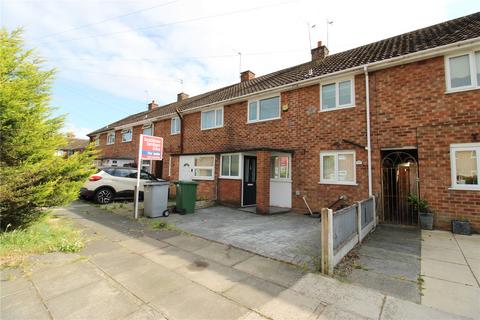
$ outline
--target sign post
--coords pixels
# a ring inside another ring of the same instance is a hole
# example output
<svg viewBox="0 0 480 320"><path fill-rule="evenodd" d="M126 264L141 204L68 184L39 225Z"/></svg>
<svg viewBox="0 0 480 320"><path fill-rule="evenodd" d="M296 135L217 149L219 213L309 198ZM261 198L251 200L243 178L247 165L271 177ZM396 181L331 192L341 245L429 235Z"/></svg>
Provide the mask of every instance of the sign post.
<svg viewBox="0 0 480 320"><path fill-rule="evenodd" d="M138 209L139 195L140 181L142 160L163 160L163 138L159 137L140 134L139 149L138 158L137 175L137 179L135 191L134 214L134 218L138 220Z"/></svg>

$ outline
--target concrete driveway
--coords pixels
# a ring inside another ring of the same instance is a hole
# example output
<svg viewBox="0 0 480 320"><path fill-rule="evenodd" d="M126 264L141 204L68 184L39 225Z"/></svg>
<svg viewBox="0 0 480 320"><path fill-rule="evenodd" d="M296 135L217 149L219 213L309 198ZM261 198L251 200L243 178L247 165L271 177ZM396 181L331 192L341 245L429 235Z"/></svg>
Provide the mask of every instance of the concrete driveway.
<svg viewBox="0 0 480 320"><path fill-rule="evenodd" d="M196 210L195 214L187 215L174 214L166 218L158 218L175 225L182 230L207 239L230 245L267 257L311 268L319 267L320 258L320 220L306 216L293 213L287 213L265 216L223 206L216 206L208 208Z"/></svg>

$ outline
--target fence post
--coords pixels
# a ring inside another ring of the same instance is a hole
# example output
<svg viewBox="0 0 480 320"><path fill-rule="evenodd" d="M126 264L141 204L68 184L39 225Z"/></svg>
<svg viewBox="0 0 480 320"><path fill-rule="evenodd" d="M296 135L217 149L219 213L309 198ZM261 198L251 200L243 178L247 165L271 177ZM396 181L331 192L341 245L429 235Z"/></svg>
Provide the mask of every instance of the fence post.
<svg viewBox="0 0 480 320"><path fill-rule="evenodd" d="M374 228L376 227L377 223L377 219L376 204L376 200L375 196L372 196L372 200L373 200L372 206L374 221Z"/></svg>
<svg viewBox="0 0 480 320"><path fill-rule="evenodd" d="M361 243L362 241L362 203L363 202L359 201L357 203L357 224L358 242Z"/></svg>
<svg viewBox="0 0 480 320"><path fill-rule="evenodd" d="M321 257L322 264L321 265L321 271L322 273L331 275L333 272L333 209L322 208L321 213L321 246L322 250Z"/></svg>

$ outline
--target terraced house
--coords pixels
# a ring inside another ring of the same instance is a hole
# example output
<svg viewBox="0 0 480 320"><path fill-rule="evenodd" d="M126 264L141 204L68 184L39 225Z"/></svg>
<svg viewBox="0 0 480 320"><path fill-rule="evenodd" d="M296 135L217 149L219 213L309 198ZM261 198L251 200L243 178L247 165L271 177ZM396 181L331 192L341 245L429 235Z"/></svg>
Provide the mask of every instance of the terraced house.
<svg viewBox="0 0 480 320"><path fill-rule="evenodd" d="M467 218L476 230L480 232L480 184L478 177L480 160L480 12L470 15L331 55L322 43L311 50L312 60L305 63L258 77L251 71L243 72L239 83L191 97L181 92L176 102L161 106L151 103L146 111L132 115L93 132L89 136L96 141L102 152L102 164L119 166L136 162L138 135L144 133L163 137L165 142L164 160L159 162L143 162L144 168L165 179L192 179L199 181L199 195L232 206L256 206L257 212L267 214L275 207L290 208L294 211L305 212L304 196L314 211L360 200L372 195L376 196L380 222L417 225L418 216L407 200L408 194L418 194L429 202L435 214L435 227L449 228L451 220L458 217Z"/></svg>

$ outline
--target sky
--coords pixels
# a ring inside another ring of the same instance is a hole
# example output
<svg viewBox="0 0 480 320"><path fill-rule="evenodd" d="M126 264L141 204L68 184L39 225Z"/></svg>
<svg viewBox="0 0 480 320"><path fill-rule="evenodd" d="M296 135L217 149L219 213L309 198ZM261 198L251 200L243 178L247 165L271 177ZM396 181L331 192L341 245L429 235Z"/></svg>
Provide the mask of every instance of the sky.
<svg viewBox="0 0 480 320"><path fill-rule="evenodd" d="M317 40L327 44L331 54L454 18L480 11L480 2L476 0L415 0L393 1L253 0L231 1L211 0L0 0L0 25L10 31L21 26L24 30L25 46L36 50L37 54L46 60L45 67L57 70L52 92L52 106L56 107L56 114L66 114L65 131L71 131L83 139L87 133L131 114L146 110L148 102L154 100L161 105L175 101L178 92L186 92L191 96L238 82L240 71L251 70L258 76L310 60L310 46L316 47Z"/></svg>

